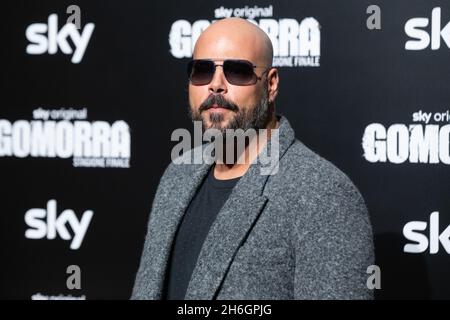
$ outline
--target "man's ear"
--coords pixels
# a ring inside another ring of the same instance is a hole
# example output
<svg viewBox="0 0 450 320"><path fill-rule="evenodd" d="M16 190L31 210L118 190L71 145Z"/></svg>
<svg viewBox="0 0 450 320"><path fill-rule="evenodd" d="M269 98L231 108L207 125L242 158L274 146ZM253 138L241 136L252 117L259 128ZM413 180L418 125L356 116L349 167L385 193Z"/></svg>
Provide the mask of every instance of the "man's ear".
<svg viewBox="0 0 450 320"><path fill-rule="evenodd" d="M279 82L279 78L278 69L274 68L272 68L268 71L267 76L267 85L269 102L273 103L275 100L278 94Z"/></svg>

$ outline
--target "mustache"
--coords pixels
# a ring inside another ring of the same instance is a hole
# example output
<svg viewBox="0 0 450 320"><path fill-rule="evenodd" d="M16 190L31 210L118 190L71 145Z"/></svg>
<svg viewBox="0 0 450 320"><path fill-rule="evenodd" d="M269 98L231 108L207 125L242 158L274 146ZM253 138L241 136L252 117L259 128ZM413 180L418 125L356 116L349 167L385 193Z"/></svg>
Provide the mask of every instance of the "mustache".
<svg viewBox="0 0 450 320"><path fill-rule="evenodd" d="M200 114L203 111L210 109L213 105L217 105L235 112L239 110L239 107L235 104L233 102L229 101L226 99L221 95L216 95L212 94L200 105L199 110Z"/></svg>

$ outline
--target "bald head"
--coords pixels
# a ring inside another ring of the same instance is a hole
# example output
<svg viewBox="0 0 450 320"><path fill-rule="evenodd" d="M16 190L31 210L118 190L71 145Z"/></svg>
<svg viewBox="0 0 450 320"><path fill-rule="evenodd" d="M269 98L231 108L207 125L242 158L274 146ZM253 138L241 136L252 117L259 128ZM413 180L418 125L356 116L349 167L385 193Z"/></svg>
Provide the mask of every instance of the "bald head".
<svg viewBox="0 0 450 320"><path fill-rule="evenodd" d="M273 55L273 49L271 41L264 31L254 24L244 19L234 17L216 21L203 31L196 42L193 55L194 59L201 59L206 58L217 59L232 58L249 60L258 66L268 67L272 65Z"/></svg>

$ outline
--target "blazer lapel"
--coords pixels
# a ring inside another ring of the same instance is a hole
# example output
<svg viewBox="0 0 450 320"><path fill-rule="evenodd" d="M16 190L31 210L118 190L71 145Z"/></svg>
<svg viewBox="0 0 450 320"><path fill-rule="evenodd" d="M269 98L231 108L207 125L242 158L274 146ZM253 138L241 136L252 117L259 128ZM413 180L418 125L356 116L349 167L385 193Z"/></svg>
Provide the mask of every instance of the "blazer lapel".
<svg viewBox="0 0 450 320"><path fill-rule="evenodd" d="M255 177L253 173L244 175L235 187L224 205L218 214L206 238L201 250L188 287L185 298L186 300L194 299L209 300L214 299L238 248L244 240L247 234L258 217L267 201L267 197L258 193L253 193L248 191L249 184L253 182L257 185L256 181L252 181Z"/></svg>
<svg viewBox="0 0 450 320"><path fill-rule="evenodd" d="M154 215L151 219L149 235L152 239L148 241L149 247L145 248L151 258L148 264L145 268L146 275L144 286L148 289L147 297L151 299L161 299L164 281L175 235L186 209L198 188L211 166L211 163L203 163L196 168L196 170L182 181L184 192L177 192L173 190L169 197L172 201L163 204L156 207L153 211Z"/></svg>

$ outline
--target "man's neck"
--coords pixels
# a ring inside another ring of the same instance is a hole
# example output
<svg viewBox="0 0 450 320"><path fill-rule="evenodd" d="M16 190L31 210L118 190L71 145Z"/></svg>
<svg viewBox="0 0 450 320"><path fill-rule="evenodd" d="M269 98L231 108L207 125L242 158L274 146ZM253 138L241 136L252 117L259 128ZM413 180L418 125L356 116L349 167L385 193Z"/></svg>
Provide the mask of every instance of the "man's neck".
<svg viewBox="0 0 450 320"><path fill-rule="evenodd" d="M216 179L222 180L226 180L235 178L243 176L247 171L249 169L250 165L263 149L267 143L270 138L272 129L276 129L280 126L275 116L269 123L266 128L267 134L258 134L257 143L249 144L245 149L244 154L246 154L245 161L244 163L236 163L230 164L220 163L216 163L214 167L214 175Z"/></svg>

